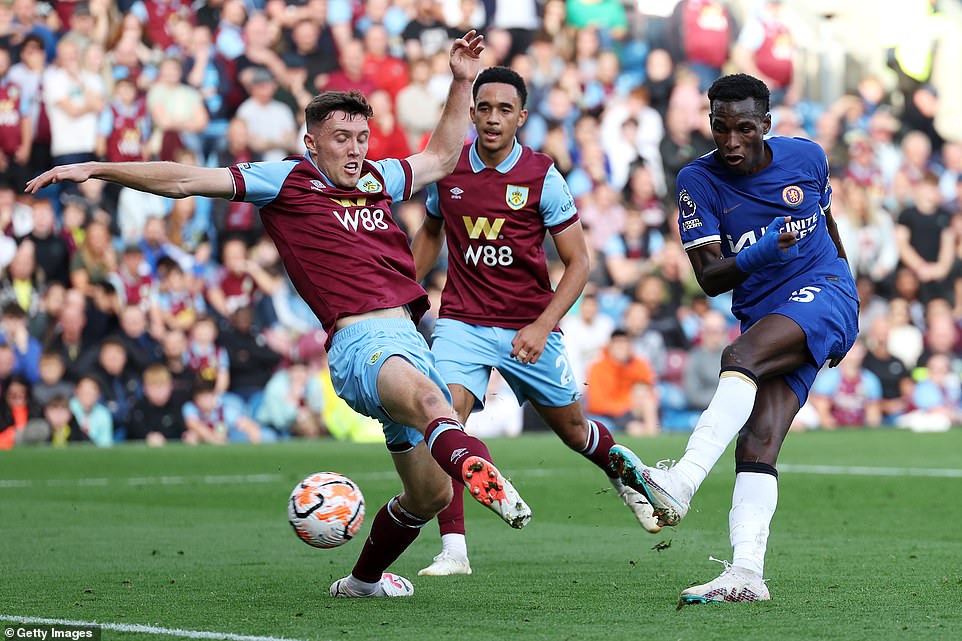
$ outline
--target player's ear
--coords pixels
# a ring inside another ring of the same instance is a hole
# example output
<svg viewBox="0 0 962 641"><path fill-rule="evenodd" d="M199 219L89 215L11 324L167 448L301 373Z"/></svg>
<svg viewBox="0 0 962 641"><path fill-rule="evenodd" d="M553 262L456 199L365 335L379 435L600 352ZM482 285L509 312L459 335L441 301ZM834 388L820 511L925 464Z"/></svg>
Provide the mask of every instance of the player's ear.
<svg viewBox="0 0 962 641"><path fill-rule="evenodd" d="M316 153L315 142L313 137L309 132L305 134L303 140L305 146L310 153Z"/></svg>
<svg viewBox="0 0 962 641"><path fill-rule="evenodd" d="M770 112L765 114L762 121L763 129L763 134L766 135L770 132L772 123L772 117Z"/></svg>
<svg viewBox="0 0 962 641"><path fill-rule="evenodd" d="M520 112L519 117L519 121L518 125L519 127L523 125L526 121L528 114L528 110L523 108Z"/></svg>

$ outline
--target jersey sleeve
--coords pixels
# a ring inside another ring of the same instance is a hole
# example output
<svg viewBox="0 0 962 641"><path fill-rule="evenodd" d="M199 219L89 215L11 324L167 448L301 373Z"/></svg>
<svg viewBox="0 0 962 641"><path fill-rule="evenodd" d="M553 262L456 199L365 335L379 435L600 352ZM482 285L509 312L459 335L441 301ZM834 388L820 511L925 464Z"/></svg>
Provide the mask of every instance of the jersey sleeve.
<svg viewBox="0 0 962 641"><path fill-rule="evenodd" d="M540 200L540 211L546 227L553 236L560 233L579 220L577 208L570 190L566 182L553 163L546 173L542 188L542 192Z"/></svg>
<svg viewBox="0 0 962 641"><path fill-rule="evenodd" d="M413 175L411 167L407 160L391 159L386 159L372 162L384 179L384 189L393 201L401 201L411 198L413 185Z"/></svg>
<svg viewBox="0 0 962 641"><path fill-rule="evenodd" d="M818 157L816 162L817 170L816 174L820 188L819 199L819 203L823 210L828 209L831 205L832 190L830 180L829 160L821 147L817 148Z"/></svg>
<svg viewBox="0 0 962 641"><path fill-rule="evenodd" d="M425 189L426 199L425 206L427 214L432 217L441 219L443 216L440 210L439 201L439 195L437 183L432 183Z"/></svg>
<svg viewBox="0 0 962 641"><path fill-rule="evenodd" d="M705 177L701 173L686 167L679 172L677 180L679 213L678 221L683 247L687 251L712 243L719 243L721 240L718 210L714 193Z"/></svg>
<svg viewBox="0 0 962 641"><path fill-rule="evenodd" d="M287 178L300 161L294 160L245 163L228 167L234 183L234 196L230 199L234 201L250 202L260 208L268 204L275 199Z"/></svg>

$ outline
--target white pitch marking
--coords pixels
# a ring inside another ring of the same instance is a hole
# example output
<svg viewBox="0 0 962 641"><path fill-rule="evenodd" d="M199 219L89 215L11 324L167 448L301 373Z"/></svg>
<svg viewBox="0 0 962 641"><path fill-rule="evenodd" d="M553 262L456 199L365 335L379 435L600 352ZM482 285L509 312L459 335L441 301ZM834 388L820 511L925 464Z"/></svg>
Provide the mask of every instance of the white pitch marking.
<svg viewBox="0 0 962 641"><path fill-rule="evenodd" d="M249 474L245 475L166 476L147 477L59 479L41 480L19 479L0 479L0 489L15 489L43 485L49 487L84 486L103 487L111 485L145 486L156 485L172 486L196 483L209 485L270 483L282 480L286 477L280 474ZM822 475L900 477L962 478L962 469L946 468L814 465L798 464L778 464L778 470L788 473ZM377 472L361 472L350 475L355 481L388 481L397 479L396 472L381 471ZM517 470L513 473L519 478L555 476L563 468L534 468L526 470Z"/></svg>
<svg viewBox="0 0 962 641"><path fill-rule="evenodd" d="M200 631L161 627L145 625L73 620L0 615L0 621L6 621L12 623L85 627L97 626L105 630L111 630L122 632L141 633L195 639L207 639L229 641L301 641L296 639L269 636L243 635L222 632Z"/></svg>

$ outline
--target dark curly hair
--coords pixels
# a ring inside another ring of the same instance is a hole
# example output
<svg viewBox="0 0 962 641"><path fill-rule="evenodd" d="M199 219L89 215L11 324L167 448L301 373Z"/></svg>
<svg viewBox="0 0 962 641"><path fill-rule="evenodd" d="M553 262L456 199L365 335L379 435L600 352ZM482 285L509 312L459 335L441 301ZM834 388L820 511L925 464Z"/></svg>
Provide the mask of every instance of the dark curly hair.
<svg viewBox="0 0 962 641"><path fill-rule="evenodd" d="M495 66L483 70L477 77L473 86L473 98L476 102L480 87L489 83L502 83L514 86L520 99L522 109L525 109L527 98L527 89L524 81L520 75L512 69L501 66Z"/></svg>
<svg viewBox="0 0 962 641"><path fill-rule="evenodd" d="M764 82L750 75L740 73L723 76L713 82L708 91L708 96L713 112L715 101L735 102L750 98L754 99L759 115L764 116L770 109L770 91Z"/></svg>

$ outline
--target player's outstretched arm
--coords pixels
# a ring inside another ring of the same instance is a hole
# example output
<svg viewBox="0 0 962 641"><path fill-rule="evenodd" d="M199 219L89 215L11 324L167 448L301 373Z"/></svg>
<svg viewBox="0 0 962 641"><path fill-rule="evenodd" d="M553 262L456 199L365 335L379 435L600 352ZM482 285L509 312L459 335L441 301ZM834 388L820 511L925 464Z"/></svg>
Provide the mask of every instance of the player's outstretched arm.
<svg viewBox="0 0 962 641"><path fill-rule="evenodd" d="M425 278L435 264L439 255L444 242L443 227L443 219L426 216L421 226L416 233L412 241L411 248L415 260L416 278L419 282Z"/></svg>
<svg viewBox="0 0 962 641"><path fill-rule="evenodd" d="M484 49L482 36L473 29L453 43L450 55L450 62L453 78L441 117L424 151L408 158L413 174L413 193L445 177L454 170L463 146L468 126L472 84L480 69L480 54Z"/></svg>
<svg viewBox="0 0 962 641"><path fill-rule="evenodd" d="M234 194L234 183L227 168L206 168L170 162L125 162L121 163L89 162L56 167L36 177L27 183L25 192L33 194L47 185L64 182L80 183L92 178L104 180L142 191L170 198L182 198L194 195L230 199Z"/></svg>

